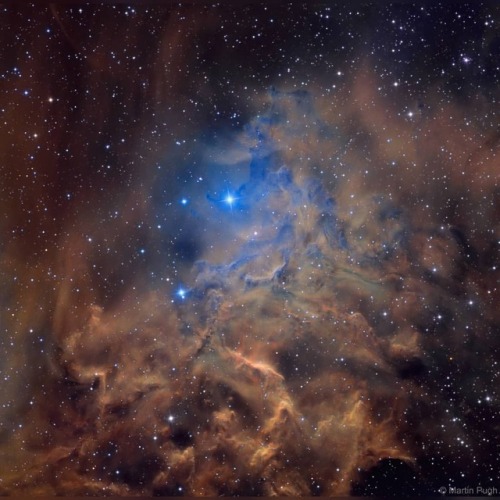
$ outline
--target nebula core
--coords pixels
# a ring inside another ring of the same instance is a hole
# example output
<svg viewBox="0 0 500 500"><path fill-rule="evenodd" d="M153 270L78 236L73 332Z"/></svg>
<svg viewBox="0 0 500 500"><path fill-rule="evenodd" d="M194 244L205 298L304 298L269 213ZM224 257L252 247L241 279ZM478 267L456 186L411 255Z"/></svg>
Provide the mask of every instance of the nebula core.
<svg viewBox="0 0 500 500"><path fill-rule="evenodd" d="M2 4L0 31L0 302L0 493L6 495L241 496L425 496L471 488L500 488L500 315L499 308L500 186L499 182L500 12L498 3L244 3L178 2Z"/></svg>

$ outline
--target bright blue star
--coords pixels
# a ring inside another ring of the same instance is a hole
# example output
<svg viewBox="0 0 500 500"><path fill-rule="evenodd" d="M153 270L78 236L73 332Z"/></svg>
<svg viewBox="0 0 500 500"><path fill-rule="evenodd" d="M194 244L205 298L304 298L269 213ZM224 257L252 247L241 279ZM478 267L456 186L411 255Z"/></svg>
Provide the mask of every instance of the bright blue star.
<svg viewBox="0 0 500 500"><path fill-rule="evenodd" d="M224 194L224 191L217 196L213 196L207 193L207 199L211 202L219 206L220 209L233 211L233 208L237 208L240 209L240 198L235 193L228 190Z"/></svg>
<svg viewBox="0 0 500 500"><path fill-rule="evenodd" d="M181 204L184 205L185 205L189 202L188 201L186 198L182 198L181 200Z"/></svg>
<svg viewBox="0 0 500 500"><path fill-rule="evenodd" d="M177 292L176 291L177 296L181 298L183 300L185 299L187 292L186 290L181 287L182 288L179 288Z"/></svg>
<svg viewBox="0 0 500 500"><path fill-rule="evenodd" d="M232 209L234 205L238 198L235 197L235 196L228 192L223 201Z"/></svg>

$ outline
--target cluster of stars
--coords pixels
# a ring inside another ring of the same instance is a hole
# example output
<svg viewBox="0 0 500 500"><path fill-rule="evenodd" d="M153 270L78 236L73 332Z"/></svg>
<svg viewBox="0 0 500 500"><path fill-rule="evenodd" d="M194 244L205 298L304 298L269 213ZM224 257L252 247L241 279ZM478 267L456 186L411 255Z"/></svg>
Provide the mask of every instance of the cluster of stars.
<svg viewBox="0 0 500 500"><path fill-rule="evenodd" d="M60 494L75 481L75 491L136 493L256 496L285 492L292 496L339 493L413 495L444 484L496 484L499 468L497 425L499 364L498 323L498 150L497 145L499 69L496 10L483 3L449 8L445 4L385 6L270 4L233 5L180 3L163 6L87 5L3 6L0 123L3 138L0 195L1 350L0 492L10 494L20 487ZM237 189L258 141L262 147L264 133L256 125L272 130L264 177L286 165L297 179L298 194L274 182L270 202L254 214L249 190ZM251 247L253 263L234 272L240 288L222 285L216 272ZM42 443L52 481L38 474L30 443ZM353 429L371 436L373 464L361 461L368 451ZM203 288L192 270L204 263L210 271Z"/></svg>

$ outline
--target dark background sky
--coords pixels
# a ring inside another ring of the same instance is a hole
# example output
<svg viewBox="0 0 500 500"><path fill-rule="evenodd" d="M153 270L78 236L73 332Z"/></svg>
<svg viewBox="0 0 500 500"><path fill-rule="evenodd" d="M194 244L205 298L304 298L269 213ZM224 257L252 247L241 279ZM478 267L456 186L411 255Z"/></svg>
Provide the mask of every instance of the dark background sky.
<svg viewBox="0 0 500 500"><path fill-rule="evenodd" d="M249 495L428 494L442 487L500 487L498 456L498 346L499 145L498 110L500 65L499 8L495 3L388 3L282 2L237 4L219 2L124 4L29 3L21 7L4 2L0 9L0 374L4 383L0 404L0 490L7 493Z"/></svg>

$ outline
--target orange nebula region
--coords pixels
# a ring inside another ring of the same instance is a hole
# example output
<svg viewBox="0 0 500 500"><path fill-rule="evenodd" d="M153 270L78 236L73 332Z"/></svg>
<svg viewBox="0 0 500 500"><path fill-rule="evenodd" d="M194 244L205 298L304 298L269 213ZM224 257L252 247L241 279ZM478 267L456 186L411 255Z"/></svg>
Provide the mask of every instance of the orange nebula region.
<svg viewBox="0 0 500 500"><path fill-rule="evenodd" d="M469 58L458 59L455 79L427 68L424 55L415 62L416 83L381 70L382 61L369 46L383 36L369 16L384 16L368 6L346 25L358 45L337 42L348 54L343 64L334 40L322 50L311 30L309 44L292 43L279 6L174 5L69 7L56 2L35 12L29 7L4 6L5 28L1 28L0 159L0 377L0 495L231 496L433 495L442 486L500 485L498 447L500 321L499 302L500 142L492 104L500 99L499 90L471 69ZM331 13L287 6L299 26L323 30ZM235 22L239 18L282 28L262 28L262 46ZM496 46L484 27L485 69ZM482 27L489 11L478 10ZM415 19L424 12L408 5Z"/></svg>

